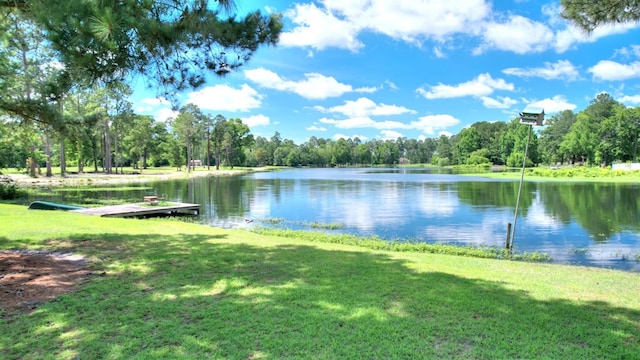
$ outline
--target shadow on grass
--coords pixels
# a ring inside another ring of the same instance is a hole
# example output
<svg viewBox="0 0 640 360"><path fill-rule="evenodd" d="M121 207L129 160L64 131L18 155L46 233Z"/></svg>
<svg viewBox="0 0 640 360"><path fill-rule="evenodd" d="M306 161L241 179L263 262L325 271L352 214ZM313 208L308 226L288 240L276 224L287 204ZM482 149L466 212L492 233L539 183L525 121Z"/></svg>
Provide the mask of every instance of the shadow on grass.
<svg viewBox="0 0 640 360"><path fill-rule="evenodd" d="M507 289L504 284L468 279L441 272L417 273L401 262L379 253L348 251L329 251L310 246L288 246L262 247L224 242L207 235L153 236L92 235L57 244L70 249L90 251L109 276L93 279L79 291L42 306L31 315L2 320L5 335L0 340L0 355L9 358L54 357L67 358L151 358L166 357L189 358L323 358L327 359L418 358L631 358L640 353L640 312L601 303L576 304L559 300L540 301L522 292Z"/></svg>

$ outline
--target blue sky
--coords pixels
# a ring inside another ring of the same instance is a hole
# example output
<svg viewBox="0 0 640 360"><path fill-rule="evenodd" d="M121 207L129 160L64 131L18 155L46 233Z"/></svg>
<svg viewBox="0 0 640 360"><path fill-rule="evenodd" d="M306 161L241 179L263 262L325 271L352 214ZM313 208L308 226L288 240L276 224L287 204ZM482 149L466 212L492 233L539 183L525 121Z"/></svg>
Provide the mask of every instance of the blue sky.
<svg viewBox="0 0 640 360"><path fill-rule="evenodd" d="M509 121L527 106L543 107L548 116L566 109L581 111L600 93L606 92L627 106L640 106L640 25L634 23L600 27L588 36L559 16L560 1L506 0L495 1L475 0L390 0L258 1L240 0L238 12L260 9L263 13L276 12L283 14L284 27L278 47L261 47L248 64L224 78L213 77L201 88L180 94L183 103L194 103L207 113L242 119L256 136L270 137L276 132L300 145L312 136L335 139L359 137L363 141L403 137L419 139L454 134L477 121ZM138 113L152 115L161 122L174 115L168 102L141 86L131 98Z"/></svg>

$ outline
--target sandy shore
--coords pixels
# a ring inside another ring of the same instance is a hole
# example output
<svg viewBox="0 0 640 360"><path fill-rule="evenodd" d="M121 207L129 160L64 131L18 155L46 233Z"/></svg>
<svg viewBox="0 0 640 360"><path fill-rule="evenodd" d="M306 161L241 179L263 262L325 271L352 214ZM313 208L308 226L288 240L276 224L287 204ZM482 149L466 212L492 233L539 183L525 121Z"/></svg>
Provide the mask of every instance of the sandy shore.
<svg viewBox="0 0 640 360"><path fill-rule="evenodd" d="M113 174L95 173L69 174L65 177L57 176L48 177L44 176L33 178L23 174L7 174L20 186L30 186L34 187L43 186L87 185L106 184L122 184L137 183L178 179L185 179L198 177L219 176L229 176L240 175L252 172L261 171L265 170L262 168L255 168L251 169L231 170L215 170L197 169L189 173L185 171L179 171L169 172L165 170L161 172L155 171L152 169L143 170L141 174Z"/></svg>

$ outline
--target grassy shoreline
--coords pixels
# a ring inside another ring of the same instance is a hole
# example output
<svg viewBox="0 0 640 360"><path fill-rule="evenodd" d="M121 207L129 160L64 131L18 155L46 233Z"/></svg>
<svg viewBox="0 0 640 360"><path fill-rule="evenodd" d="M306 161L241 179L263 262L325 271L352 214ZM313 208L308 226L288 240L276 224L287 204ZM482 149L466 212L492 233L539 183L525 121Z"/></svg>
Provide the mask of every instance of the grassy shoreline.
<svg viewBox="0 0 640 360"><path fill-rule="evenodd" d="M109 174L89 172L81 174L71 173L64 177L59 176L59 169L54 169L54 176L50 177L42 176L32 178L21 172L5 168L2 173L14 180L21 187L97 185L120 184L128 184L198 177L242 175L253 172L270 171L282 169L287 167L269 167L249 168L237 167L233 169L208 170L204 167L199 167L190 173L172 168L164 167L162 168L151 168L143 170L139 173L130 168L125 170L125 174ZM640 183L640 171L613 171L609 168L591 167L575 167L556 169L545 167L525 168L525 181L585 182L636 183ZM521 176L521 171L493 171L489 168L468 166L453 167L458 175L472 177L481 177L505 180L519 180ZM438 168L431 165L401 165L400 168Z"/></svg>
<svg viewBox="0 0 640 360"><path fill-rule="evenodd" d="M246 174L251 172L270 171L270 167L251 168L237 167L233 169L224 169L216 170L213 166L210 171L203 167L199 167L191 172L184 170L177 170L173 168L162 167L164 168L151 168L140 171L129 168L125 170L125 174L107 174L100 172L71 173L72 169L65 177L61 176L58 168L51 177L41 176L33 178L21 172L5 169L1 172L23 187L58 186L97 185L120 184L130 184L157 181L162 181L178 179L184 179L200 177L221 176L233 176Z"/></svg>
<svg viewBox="0 0 640 360"><path fill-rule="evenodd" d="M543 181L566 182L598 182L621 183L640 183L640 171L628 171L618 170L614 171L609 168L589 167L579 167L555 169L544 167L540 167L536 168L529 168L525 169L524 181ZM504 171L498 172L475 172L471 169L469 173L462 173L459 175L482 177L496 179L520 180L522 174L521 171L508 172Z"/></svg>
<svg viewBox="0 0 640 360"><path fill-rule="evenodd" d="M165 220L107 219L60 212L29 211L20 206L0 205L0 248L68 251L86 256L95 271L104 271L106 276L91 278L74 292L40 306L30 314L0 314L3 335L0 339L0 357L10 359L145 358L300 358L304 359L439 358L632 358L640 352L640 278L637 274L611 270L410 252L395 252L254 233L242 230L229 230Z"/></svg>

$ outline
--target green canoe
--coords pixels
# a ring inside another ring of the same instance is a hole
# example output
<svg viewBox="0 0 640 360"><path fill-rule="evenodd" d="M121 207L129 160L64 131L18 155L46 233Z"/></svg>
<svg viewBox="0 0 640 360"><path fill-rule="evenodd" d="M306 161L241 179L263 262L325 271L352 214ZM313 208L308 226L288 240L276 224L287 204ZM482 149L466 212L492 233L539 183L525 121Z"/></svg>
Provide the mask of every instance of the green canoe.
<svg viewBox="0 0 640 360"><path fill-rule="evenodd" d="M57 203L41 201L34 201L29 205L28 209L43 210L66 210L64 211L73 210L84 209L84 207Z"/></svg>

